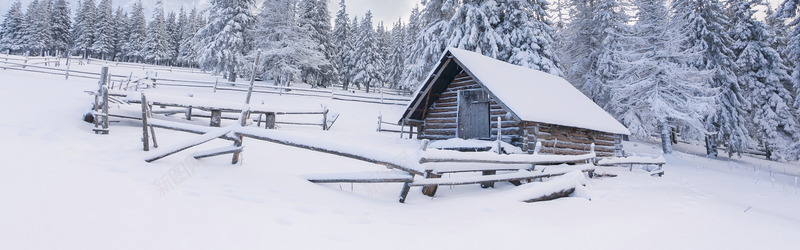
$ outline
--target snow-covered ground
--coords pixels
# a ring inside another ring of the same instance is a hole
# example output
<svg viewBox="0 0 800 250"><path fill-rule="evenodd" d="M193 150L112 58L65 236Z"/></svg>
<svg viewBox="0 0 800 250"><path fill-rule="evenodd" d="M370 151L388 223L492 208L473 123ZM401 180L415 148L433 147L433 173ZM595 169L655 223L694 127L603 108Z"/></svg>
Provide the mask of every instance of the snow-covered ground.
<svg viewBox="0 0 800 250"><path fill-rule="evenodd" d="M664 177L651 177L641 169L609 168L601 170L619 176L587 179L588 197L573 197L529 204L517 201L515 186L499 182L494 189L482 189L477 185L442 187L434 198L421 195L419 188L413 188L405 204L396 202L401 184L314 184L304 180L303 175L387 170L381 166L245 138L242 164L231 166L229 155L195 161L190 155L196 151L231 145L230 141L214 141L152 163L143 160L147 154L141 150L141 126L128 121L112 124L110 135L95 135L81 117L90 109L91 97L82 91L95 89L97 81L7 70L0 73L0 249L455 249L522 248L597 249L798 249L800 239L800 187L797 181L799 164L770 162L746 156L741 159L708 159L698 155L703 148L693 145L677 145L678 153L667 156ZM384 152L401 149L416 149L418 141L397 138L397 134L374 132L379 111L387 121L397 119L404 109L400 106L336 101L324 98L254 94L253 101L281 109L326 107L342 114L329 132L310 126L283 126L278 129L309 137L338 138L343 145L354 144ZM244 100L244 93L163 87L146 91L238 102ZM158 143L166 147L197 136L156 128ZM631 142L624 145L627 152L657 155L657 143ZM202 74L159 72L159 76L186 79L214 79ZM131 68L112 68L112 73L129 75ZM75 67L99 73L97 64ZM136 68L134 75L144 73Z"/></svg>

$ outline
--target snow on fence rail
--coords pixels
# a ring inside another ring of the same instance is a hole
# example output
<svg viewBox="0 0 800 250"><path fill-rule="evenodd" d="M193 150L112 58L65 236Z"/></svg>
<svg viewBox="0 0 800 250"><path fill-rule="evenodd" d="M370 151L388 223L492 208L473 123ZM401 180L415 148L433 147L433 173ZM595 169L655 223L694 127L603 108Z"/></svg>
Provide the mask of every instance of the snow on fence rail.
<svg viewBox="0 0 800 250"><path fill-rule="evenodd" d="M330 98L335 100L404 106L412 100L408 97L398 96L401 92L379 88L379 96L368 96L335 92L333 86L326 90L281 86L273 86L262 84L254 84L253 92L269 94L304 96ZM47 67L52 59L53 65L60 65L61 58L41 57L19 58L7 56L0 58L1 69L9 69L30 72L57 75L63 75L67 78L70 76L93 79L99 79L99 73L70 70L68 62L65 69L53 67ZM151 77L146 77L141 79L151 79L155 86L164 86L198 88L211 88L215 93L217 90L246 92L248 84L216 80L209 81ZM153 65L107 61L96 59L82 59L78 57L70 57L71 60L89 64L100 61L102 65L112 65L173 72L177 71L195 73L202 71L191 68L167 67ZM131 75L115 75L110 75L112 84L115 80L119 82L128 81L135 81ZM138 90L139 86L134 85ZM38 66L42 64L47 66Z"/></svg>

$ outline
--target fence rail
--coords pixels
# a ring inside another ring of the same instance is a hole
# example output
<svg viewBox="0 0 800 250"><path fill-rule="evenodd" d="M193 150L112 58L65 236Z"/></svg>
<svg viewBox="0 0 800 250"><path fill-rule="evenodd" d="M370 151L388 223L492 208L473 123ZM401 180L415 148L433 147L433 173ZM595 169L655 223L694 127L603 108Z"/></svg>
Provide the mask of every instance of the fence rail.
<svg viewBox="0 0 800 250"><path fill-rule="evenodd" d="M407 105L411 98L403 96L404 91L378 88L378 96L360 95L348 92L342 93L335 86L325 89L306 88L260 84L255 84L253 92L269 94L303 96L327 98L344 101L392 105ZM112 89L137 89L149 84L142 79L150 79L153 87L162 86L193 88L208 88L215 92L219 90L226 91L246 92L248 84L216 80L210 81L169 78L148 77L135 79L130 75L119 75L109 74L109 79L112 83ZM55 75L62 75L67 78L71 76L92 79L100 79L100 73L89 72L77 70L70 70L68 63L66 68L52 67L48 66L52 62L58 66L64 58L48 57L28 57L24 58L4 56L0 56L0 68L14 70ZM132 63L106 61L97 59L82 59L78 57L70 57L68 61L90 64L100 62L104 64L139 68L174 72L178 71L196 73L202 71L190 68L172 67Z"/></svg>

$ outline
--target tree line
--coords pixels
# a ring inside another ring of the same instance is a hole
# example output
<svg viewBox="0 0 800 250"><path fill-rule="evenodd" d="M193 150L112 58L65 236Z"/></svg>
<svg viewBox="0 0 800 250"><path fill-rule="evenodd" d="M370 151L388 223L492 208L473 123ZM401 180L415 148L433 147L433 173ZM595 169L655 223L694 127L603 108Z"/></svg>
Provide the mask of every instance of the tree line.
<svg viewBox="0 0 800 250"><path fill-rule="evenodd" d="M111 1L82 0L72 19L65 0L35 0L24 13L18 1L5 16L0 33L0 48L8 53L41 55L62 52L103 59L199 67L232 80L252 74L282 85L303 82L320 87L339 85L346 89L383 87L415 90L426 78L447 46L467 49L500 60L564 77L630 129L636 137L661 136L663 152L669 153L677 131L686 139L705 140L709 155L716 156L717 145L724 145L729 156L738 155L753 147L763 148L771 160L796 160L800 152L800 129L797 124L800 113L800 29L799 0L786 0L775 10L758 0L556 0L554 4L541 0L427 0L413 10L406 23L400 20L389 25L374 23L370 12L351 17L343 0L334 16L328 11L328 0L269 0L259 4L254 0L211 0L211 7L202 14L197 11L164 14L160 0L147 24L139 1L129 13L120 8L112 13ZM766 18L754 18L758 6L766 8ZM256 55L261 57L260 63L253 68Z"/></svg>

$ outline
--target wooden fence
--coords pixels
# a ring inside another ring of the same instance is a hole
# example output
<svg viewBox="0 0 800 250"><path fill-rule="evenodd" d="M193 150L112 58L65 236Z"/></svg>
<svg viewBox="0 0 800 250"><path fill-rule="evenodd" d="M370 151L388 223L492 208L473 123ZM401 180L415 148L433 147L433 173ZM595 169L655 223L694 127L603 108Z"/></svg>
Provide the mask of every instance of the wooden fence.
<svg viewBox="0 0 800 250"><path fill-rule="evenodd" d="M100 79L99 73L74 70L70 70L70 63L109 65L114 65L119 67L140 68L147 70L194 73L199 73L203 71L191 68L172 67L144 64L107 61L95 59L82 59L78 57L63 58L51 57L24 57L0 56L0 68L7 70L15 70L55 75L62 75L66 78L77 77L92 79ZM412 100L401 90L395 90L378 88L378 93L374 96L359 94L343 91L333 86L326 89L279 86L268 84L254 84L253 92L257 93L317 97L321 97L344 101L405 106ZM137 78L131 75L119 75L109 74L109 89L118 89L137 90L145 85L143 79L148 79L147 86L152 82L153 87L162 86L193 88L203 88L210 89L214 92L219 91L229 91L246 92L249 84L223 81L218 78L212 81L151 77ZM62 64L67 66L64 68L57 68Z"/></svg>

